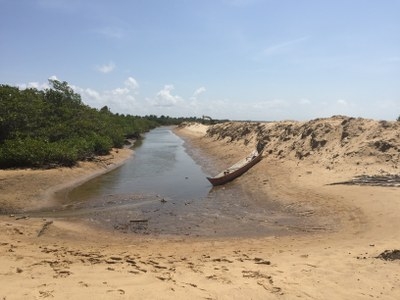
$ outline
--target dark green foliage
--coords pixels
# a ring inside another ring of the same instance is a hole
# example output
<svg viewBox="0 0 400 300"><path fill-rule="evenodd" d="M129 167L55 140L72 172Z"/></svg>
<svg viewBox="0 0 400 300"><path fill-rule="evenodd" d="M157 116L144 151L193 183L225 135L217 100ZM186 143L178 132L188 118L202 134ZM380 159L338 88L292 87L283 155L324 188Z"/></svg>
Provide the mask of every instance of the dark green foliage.
<svg viewBox="0 0 400 300"><path fill-rule="evenodd" d="M400 115L397 119L397 121L399 121L400 123Z"/></svg>
<svg viewBox="0 0 400 300"><path fill-rule="evenodd" d="M80 95L74 92L66 82L50 80L51 88L43 91L35 89L20 90L19 88L6 85L0 85L0 168L31 167L37 168L61 166L73 166L77 161L91 159L96 155L107 155L112 147L122 148L126 138L138 137L142 133L161 125L167 125L178 124L184 120L175 118L150 116L142 117L137 116L112 114L107 106L99 110L88 107L82 103Z"/></svg>
<svg viewBox="0 0 400 300"><path fill-rule="evenodd" d="M3 168L18 167L50 167L58 165L70 166L74 165L78 158L78 151L75 147L70 148L67 143L60 142L50 143L44 140L29 138L22 139L8 140L0 146L0 164Z"/></svg>

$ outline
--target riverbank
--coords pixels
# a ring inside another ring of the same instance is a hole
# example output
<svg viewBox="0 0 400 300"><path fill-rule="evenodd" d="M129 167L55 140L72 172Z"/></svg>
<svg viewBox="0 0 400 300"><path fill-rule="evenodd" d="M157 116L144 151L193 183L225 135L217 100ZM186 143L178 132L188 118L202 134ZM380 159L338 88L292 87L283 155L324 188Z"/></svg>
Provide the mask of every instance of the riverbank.
<svg viewBox="0 0 400 300"><path fill-rule="evenodd" d="M71 168L64 167L45 170L41 169L32 169L0 170L0 189L1 193L0 200L0 213L7 214L24 213L24 211L38 208L42 208L51 205L55 193L64 189L70 189L84 182L120 166L128 159L132 156L133 151L127 148L114 150L109 155L98 157L93 161L81 162L76 166Z"/></svg>
<svg viewBox="0 0 400 300"><path fill-rule="evenodd" d="M367 298L396 299L400 297L399 261L387 261L375 258L386 249L400 249L400 222L398 216L400 209L400 188L384 187L328 185L335 182L347 180L361 173L392 172L396 161L386 164L379 160L374 164L371 157L363 163L336 160L332 167L315 163L326 155L324 162L328 163L333 153L314 147L315 154L302 159L292 157L286 144L271 139L268 147L276 147L278 151L268 152L265 158L237 181L248 189L302 215L304 219L317 218L322 226L296 236L259 238L201 239L182 237L167 237L133 236L109 232L99 232L93 228L62 220L36 219L5 216L0 216L0 279L2 286L0 297L7 299L39 299L43 298L70 299L93 297L101 299L175 299L179 298L204 299L363 299ZM199 124L178 129L177 133L201 151L216 158L215 165L205 170L220 169L236 161L253 148L259 137L251 128L241 131L233 125L227 126L223 134L206 135L207 127ZM40 198L38 189L47 190L38 181L29 188L23 175L11 185L7 175L1 178L2 195L12 195L15 190L18 209L31 205ZM66 170L47 176L54 181L59 173L72 180L76 175L66 175ZM234 133L249 132L238 138L233 138L228 129ZM24 198L19 189L26 189L28 198Z"/></svg>

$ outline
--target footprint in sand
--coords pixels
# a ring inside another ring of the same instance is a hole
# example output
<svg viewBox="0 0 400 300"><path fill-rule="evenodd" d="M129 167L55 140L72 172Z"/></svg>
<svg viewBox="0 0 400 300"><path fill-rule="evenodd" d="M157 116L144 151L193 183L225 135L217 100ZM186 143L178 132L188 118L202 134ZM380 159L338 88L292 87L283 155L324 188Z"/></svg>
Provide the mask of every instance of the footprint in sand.
<svg viewBox="0 0 400 300"><path fill-rule="evenodd" d="M242 271L243 278L252 278L256 279L257 284L261 286L266 290L271 292L272 293L278 293L283 294L281 288L273 285L274 283L272 277L272 276L262 273L258 271L253 271L246 270Z"/></svg>
<svg viewBox="0 0 400 300"><path fill-rule="evenodd" d="M125 293L126 292L122 289L118 289L116 290L108 290L105 292L109 293L116 292L120 294L120 295L124 295Z"/></svg>
<svg viewBox="0 0 400 300"><path fill-rule="evenodd" d="M84 287L89 287L89 284L86 283L82 281L80 281L79 284Z"/></svg>

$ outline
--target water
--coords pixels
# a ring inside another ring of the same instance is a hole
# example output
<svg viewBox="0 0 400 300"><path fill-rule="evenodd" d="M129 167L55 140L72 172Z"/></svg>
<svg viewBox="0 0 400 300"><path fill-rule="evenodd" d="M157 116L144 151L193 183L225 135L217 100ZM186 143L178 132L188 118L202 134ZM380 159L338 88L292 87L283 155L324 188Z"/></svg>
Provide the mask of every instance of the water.
<svg viewBox="0 0 400 300"><path fill-rule="evenodd" d="M274 202L268 201L265 195L257 196L242 189L239 180L219 187L213 187L208 181L202 167L187 154L188 149L192 155L194 149L173 133L169 127L161 127L148 132L143 141L136 146L133 158L119 168L104 175L97 177L70 191L62 194L56 207L47 211L31 212L33 216L60 218L83 221L106 229L129 233L160 235L185 235L210 237L284 235L293 233L293 228L304 228L306 224L304 218L285 212ZM213 165L212 159L196 151L196 160L203 166Z"/></svg>
<svg viewBox="0 0 400 300"><path fill-rule="evenodd" d="M183 144L183 140L173 134L169 127L162 127L153 130L147 133L143 142L135 148L135 156L120 168L104 175L96 178L70 192L67 196L66 202L83 201L93 201L106 195L127 194L156 194L163 198L178 201L197 199L206 197L211 187L207 179L200 166L194 162L186 152Z"/></svg>

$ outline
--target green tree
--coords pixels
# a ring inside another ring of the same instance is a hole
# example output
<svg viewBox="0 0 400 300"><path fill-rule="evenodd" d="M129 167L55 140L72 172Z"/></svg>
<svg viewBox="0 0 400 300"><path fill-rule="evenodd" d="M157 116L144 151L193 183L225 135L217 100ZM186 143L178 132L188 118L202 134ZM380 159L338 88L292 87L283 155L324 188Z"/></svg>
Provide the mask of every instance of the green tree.
<svg viewBox="0 0 400 300"><path fill-rule="evenodd" d="M173 118L166 116L157 117L156 115L144 116L121 115L112 113L107 105L99 110L89 107L82 102L81 96L77 93L64 81L50 80L50 88L43 91L32 88L20 90L19 88L0 84L0 168L31 167L39 168L43 167L72 166L79 160L91 159L96 155L103 155L108 153L112 147L123 147L126 138L139 138L140 134L158 126L178 124L186 120L194 121L196 118Z"/></svg>

